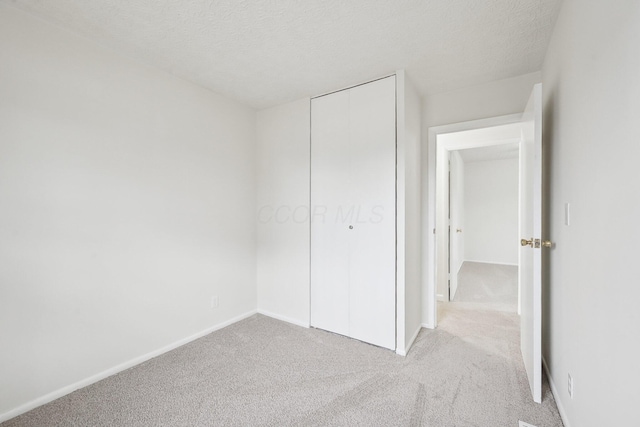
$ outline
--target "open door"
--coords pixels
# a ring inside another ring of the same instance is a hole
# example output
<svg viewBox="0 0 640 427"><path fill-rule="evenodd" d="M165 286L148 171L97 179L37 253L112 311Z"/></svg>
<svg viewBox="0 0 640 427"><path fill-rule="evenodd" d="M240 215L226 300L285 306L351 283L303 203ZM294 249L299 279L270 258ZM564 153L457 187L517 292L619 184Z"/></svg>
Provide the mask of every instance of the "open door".
<svg viewBox="0 0 640 427"><path fill-rule="evenodd" d="M464 249L462 232L463 230L464 194L464 164L461 156L458 151L450 151L450 171L449 186L450 190L449 199L449 240L450 244L449 251L449 301L454 300L458 285L458 274L464 260Z"/></svg>
<svg viewBox="0 0 640 427"><path fill-rule="evenodd" d="M519 258L520 262L519 278L520 282L521 338L521 350L534 401L541 403L542 362L541 357L541 288L542 266L541 247L549 242L541 241L542 194L542 84L535 85L522 118L522 134L520 154L520 230L521 242Z"/></svg>

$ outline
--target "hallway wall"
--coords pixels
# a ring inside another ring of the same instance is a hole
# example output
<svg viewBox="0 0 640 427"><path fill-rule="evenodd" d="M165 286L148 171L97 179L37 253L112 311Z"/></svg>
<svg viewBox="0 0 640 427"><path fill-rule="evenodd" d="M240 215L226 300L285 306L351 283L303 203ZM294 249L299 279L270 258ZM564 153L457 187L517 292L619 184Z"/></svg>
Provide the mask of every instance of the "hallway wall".
<svg viewBox="0 0 640 427"><path fill-rule="evenodd" d="M513 265L518 265L518 224L519 162L518 158L505 159L471 162L465 163L464 203L465 207L465 252L464 260L478 262Z"/></svg>

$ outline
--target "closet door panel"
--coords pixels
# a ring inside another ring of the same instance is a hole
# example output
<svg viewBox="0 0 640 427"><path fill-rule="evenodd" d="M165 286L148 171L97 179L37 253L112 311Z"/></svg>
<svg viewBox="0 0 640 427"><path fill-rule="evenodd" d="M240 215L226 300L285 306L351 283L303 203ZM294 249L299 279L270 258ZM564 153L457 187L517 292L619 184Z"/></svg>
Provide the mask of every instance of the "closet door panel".
<svg viewBox="0 0 640 427"><path fill-rule="evenodd" d="M350 124L351 182L352 191L350 204L353 208L352 227L350 238L349 299L350 337L391 349L395 349L396 339L396 304L395 267L396 257L396 136L395 77L390 77L350 89L349 109Z"/></svg>
<svg viewBox="0 0 640 427"><path fill-rule="evenodd" d="M313 99L311 106L312 123L311 130L311 207L310 211L311 225L311 326L349 336L349 268L350 239L348 226L340 221L342 207L351 204L351 159L349 153L349 91L344 91Z"/></svg>

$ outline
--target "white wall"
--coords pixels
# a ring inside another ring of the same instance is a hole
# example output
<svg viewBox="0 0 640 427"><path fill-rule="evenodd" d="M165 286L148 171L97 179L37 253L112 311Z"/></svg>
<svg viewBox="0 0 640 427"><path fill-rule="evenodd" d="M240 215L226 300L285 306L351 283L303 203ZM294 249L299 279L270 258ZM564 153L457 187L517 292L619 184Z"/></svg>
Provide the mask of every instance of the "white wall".
<svg viewBox="0 0 640 427"><path fill-rule="evenodd" d="M424 98L423 117L425 127L430 127L479 119L506 115L524 111L527 102L533 85L542 81L540 72L536 72L511 78L449 92L431 95Z"/></svg>
<svg viewBox="0 0 640 427"><path fill-rule="evenodd" d="M421 278L422 272L421 257L421 169L420 165L421 153L421 98L410 79L405 75L404 71L397 71L397 78L398 146L397 153L397 204L398 250L397 255L398 315L403 321L398 323L398 352L405 355L422 325L421 310Z"/></svg>
<svg viewBox="0 0 640 427"><path fill-rule="evenodd" d="M435 194L436 169L429 169L429 156L435 156L435 145L433 151L429 151L428 130L431 127L519 113L523 112L534 84L541 81L541 73L533 73L481 85L424 97L422 112L422 183L422 257L424 266L435 265L435 236L429 224L435 224L435 207L429 204L430 196ZM431 300L435 285L434 272L425 267L422 271L423 288L422 293L422 312L423 324L428 327L433 327L430 320L435 318L433 311L435 305Z"/></svg>
<svg viewBox="0 0 640 427"><path fill-rule="evenodd" d="M518 265L518 245L519 239L518 232L518 207L519 177L518 172L519 162L518 158L504 159L471 162L465 163L464 192L465 220L465 245L464 260L466 261Z"/></svg>
<svg viewBox="0 0 640 427"><path fill-rule="evenodd" d="M309 325L309 260L310 140L310 100L306 98L298 101L260 111L257 115L258 146L257 153L257 266L258 310L267 315L305 326Z"/></svg>
<svg viewBox="0 0 640 427"><path fill-rule="evenodd" d="M549 194L545 233L556 244L544 260L550 271L543 285L543 352L557 391L555 397L567 420L566 427L624 426L638 424L637 406L640 401L640 345L637 338L640 334L640 290L638 275L638 242L640 238L640 180L638 174L638 160L640 156L640 54L638 48L640 37L640 3L636 0L621 0L611 3L594 0L565 0L543 67L545 187ZM574 377L574 398L570 398L567 391L567 374ZM571 203L570 226L564 224L564 205Z"/></svg>
<svg viewBox="0 0 640 427"><path fill-rule="evenodd" d="M120 367L256 309L255 263L255 193L254 164L255 112L189 83L116 54L5 5L0 5L0 343L0 420L46 400L108 370ZM213 295L219 296L219 309L212 310L210 300Z"/></svg>

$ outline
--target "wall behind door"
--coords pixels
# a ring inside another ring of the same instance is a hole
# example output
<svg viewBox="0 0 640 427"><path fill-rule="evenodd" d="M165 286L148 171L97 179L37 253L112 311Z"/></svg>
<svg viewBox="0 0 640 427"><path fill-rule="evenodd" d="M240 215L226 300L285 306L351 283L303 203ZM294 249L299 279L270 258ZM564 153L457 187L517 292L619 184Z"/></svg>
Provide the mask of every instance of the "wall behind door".
<svg viewBox="0 0 640 427"><path fill-rule="evenodd" d="M502 264L517 265L518 261L518 158L481 161L465 163L464 190L465 222L465 248L464 257L465 261L469 261Z"/></svg>

